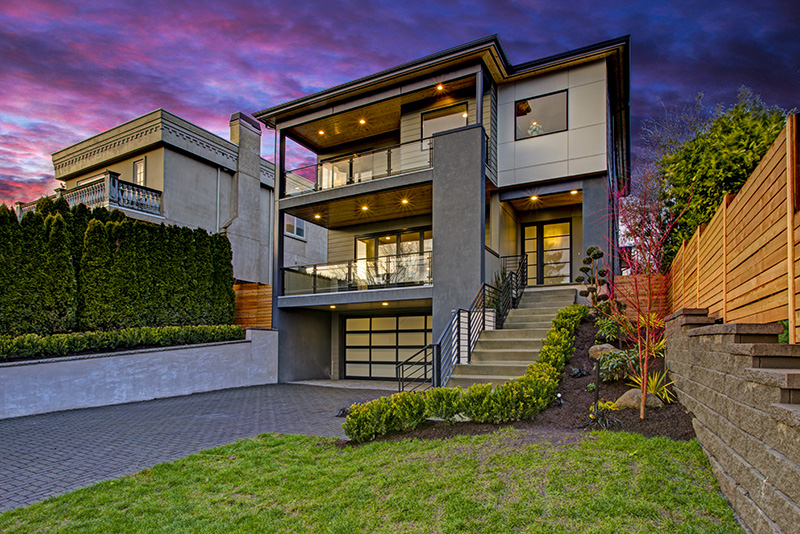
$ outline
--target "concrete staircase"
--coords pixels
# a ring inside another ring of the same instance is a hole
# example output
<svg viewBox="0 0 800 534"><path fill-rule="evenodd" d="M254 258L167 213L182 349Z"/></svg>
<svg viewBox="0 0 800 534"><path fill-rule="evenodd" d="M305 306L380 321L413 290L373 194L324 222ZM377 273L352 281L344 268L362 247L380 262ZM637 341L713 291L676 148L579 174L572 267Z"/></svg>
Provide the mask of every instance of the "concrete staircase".
<svg viewBox="0 0 800 534"><path fill-rule="evenodd" d="M491 383L498 384L525 374L528 365L536 361L544 338L550 328L558 310L574 303L576 298L576 290L571 288L537 288L525 290L518 309L510 310L502 330L489 330L482 332L477 342L469 364L457 364L447 384L448 387L460 386L465 387L475 383Z"/></svg>

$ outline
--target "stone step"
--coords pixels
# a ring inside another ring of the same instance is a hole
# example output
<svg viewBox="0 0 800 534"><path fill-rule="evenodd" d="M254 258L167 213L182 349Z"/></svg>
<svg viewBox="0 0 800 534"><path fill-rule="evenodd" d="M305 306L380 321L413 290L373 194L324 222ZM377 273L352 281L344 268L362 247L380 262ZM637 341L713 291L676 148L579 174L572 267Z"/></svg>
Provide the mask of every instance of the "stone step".
<svg viewBox="0 0 800 534"><path fill-rule="evenodd" d="M457 377L451 376L445 387L455 387L459 386L466 388L473 384L480 383L492 383L496 386L516 377L469 375L462 375Z"/></svg>
<svg viewBox="0 0 800 534"><path fill-rule="evenodd" d="M769 413L776 419L789 426L796 428L800 428L800 404L780 403L775 403L770 406Z"/></svg>
<svg viewBox="0 0 800 534"><path fill-rule="evenodd" d="M532 314L536 313L547 314L553 317L558 313L558 311L568 306L553 302L526 304L524 300L518 308L511 310L510 313L519 314Z"/></svg>
<svg viewBox="0 0 800 534"><path fill-rule="evenodd" d="M503 326L503 329L512 330L520 330L543 329L549 330L552 326L552 321L535 321L527 322L529 321L517 322L511 321L510 323L507 319Z"/></svg>
<svg viewBox="0 0 800 534"><path fill-rule="evenodd" d="M460 364L455 366L451 377L468 376L500 376L512 378L521 376L526 373L529 364L517 362L494 362L490 363L482 363Z"/></svg>
<svg viewBox="0 0 800 534"><path fill-rule="evenodd" d="M786 390L800 390L800 369L792 368L749 368L744 370L744 376L747 380L769 386L776 387Z"/></svg>
<svg viewBox="0 0 800 534"><path fill-rule="evenodd" d="M481 340L496 340L519 339L523 339L527 340L534 339L543 339L547 334L549 327L535 328L517 328L509 329L507 326L499 330L486 330L481 335Z"/></svg>
<svg viewBox="0 0 800 534"><path fill-rule="evenodd" d="M534 309L523 310L521 309L517 309L510 312L506 318L506 320L513 319L531 321L538 320L551 322L556 317L557 311L546 311Z"/></svg>
<svg viewBox="0 0 800 534"><path fill-rule="evenodd" d="M530 338L526 339L521 337L512 339L489 339L481 336L475 345L475 350L500 350L523 349L529 349L538 350L542 348L542 338Z"/></svg>
<svg viewBox="0 0 800 534"><path fill-rule="evenodd" d="M485 362L508 361L527 362L531 363L538 358L539 349L513 349L491 350L482 349L473 351L471 358L471 362Z"/></svg>

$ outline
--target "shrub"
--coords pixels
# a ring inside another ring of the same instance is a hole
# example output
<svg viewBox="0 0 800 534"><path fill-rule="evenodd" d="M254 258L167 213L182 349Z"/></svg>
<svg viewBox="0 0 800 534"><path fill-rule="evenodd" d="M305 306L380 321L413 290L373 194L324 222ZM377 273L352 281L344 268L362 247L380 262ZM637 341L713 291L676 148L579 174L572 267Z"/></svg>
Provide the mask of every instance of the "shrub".
<svg viewBox="0 0 800 534"><path fill-rule="evenodd" d="M674 383L673 381L667 382L667 377L668 369L664 369L663 371L650 374L647 383L647 392L655 395L666 404L670 404L676 400L673 392L667 388ZM631 377L631 386L641 389L642 378L640 374Z"/></svg>
<svg viewBox="0 0 800 534"><path fill-rule="evenodd" d="M619 380L636 375L639 371L639 359L633 351L612 351L602 354L599 359L600 369L600 375L603 382L610 382Z"/></svg>
<svg viewBox="0 0 800 534"><path fill-rule="evenodd" d="M244 338L244 328L233 325L202 325L200 326L177 326L132 328L115 331L100 331L60 334L42 336L35 334L26 334L19 336L0 336L0 361L16 358L21 359L57 357L75 353L105 351L127 348L167 346L236 340Z"/></svg>
<svg viewBox="0 0 800 534"><path fill-rule="evenodd" d="M439 388L433 388L425 392L426 415L430 417L446 420L452 424L455 423L457 415L462 412L461 395L461 387L453 388L437 387Z"/></svg>
<svg viewBox="0 0 800 534"><path fill-rule="evenodd" d="M494 416L493 417L492 384L474 384L463 391L461 400L464 414L473 421L481 423L493 422Z"/></svg>
<svg viewBox="0 0 800 534"><path fill-rule="evenodd" d="M415 392L401 392L389 396L390 409L392 414L391 423L391 430L396 431L407 431L412 430L425 421L426 403L424 396Z"/></svg>
<svg viewBox="0 0 800 534"><path fill-rule="evenodd" d="M388 397L381 397L372 401L361 404L354 404L350 407L348 415L343 425L343 428L348 438L355 442L362 442L372 440L389 432L390 428L388 422L391 416L391 412Z"/></svg>

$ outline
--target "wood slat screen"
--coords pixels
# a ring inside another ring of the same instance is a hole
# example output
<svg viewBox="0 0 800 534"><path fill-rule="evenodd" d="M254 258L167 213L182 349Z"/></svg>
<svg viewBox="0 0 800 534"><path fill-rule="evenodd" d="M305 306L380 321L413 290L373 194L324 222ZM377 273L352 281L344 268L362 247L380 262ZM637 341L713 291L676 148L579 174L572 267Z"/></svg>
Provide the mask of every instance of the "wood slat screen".
<svg viewBox="0 0 800 534"><path fill-rule="evenodd" d="M254 328L272 328L272 286L255 283L234 284L235 299L234 324Z"/></svg>
<svg viewBox="0 0 800 534"><path fill-rule="evenodd" d="M768 323L788 319L790 323L790 339L793 343L799 333L794 331L800 317L797 311L800 307L800 280L796 280L800 272L800 216L797 212L798 204L797 117L791 114L785 127L738 194L727 196L708 225L699 228L689 241L684 243L673 261L668 276L672 312L682 308L708 308L710 314L727 322Z"/></svg>

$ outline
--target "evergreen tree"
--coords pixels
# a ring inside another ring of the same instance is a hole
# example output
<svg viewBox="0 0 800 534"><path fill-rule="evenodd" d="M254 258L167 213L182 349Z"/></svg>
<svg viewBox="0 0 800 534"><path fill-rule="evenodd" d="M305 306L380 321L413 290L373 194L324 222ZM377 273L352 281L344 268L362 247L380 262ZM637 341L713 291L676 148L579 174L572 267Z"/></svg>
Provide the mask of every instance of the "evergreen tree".
<svg viewBox="0 0 800 534"><path fill-rule="evenodd" d="M91 220L87 227L82 255L80 281L81 291L79 301L79 322L81 330L106 330L110 322L113 307L109 301L111 253L106 225L99 220Z"/></svg>
<svg viewBox="0 0 800 534"><path fill-rule="evenodd" d="M71 331L76 325L76 288L75 273L69 248L69 235L64 217L56 211L56 215L48 215L46 227L49 227L46 249L45 272L48 282L42 289L41 296L48 323L48 333L65 333Z"/></svg>

